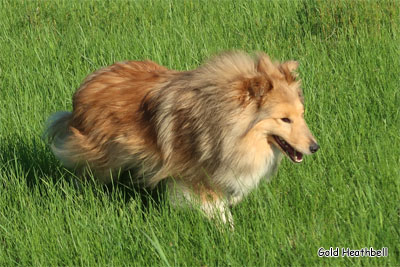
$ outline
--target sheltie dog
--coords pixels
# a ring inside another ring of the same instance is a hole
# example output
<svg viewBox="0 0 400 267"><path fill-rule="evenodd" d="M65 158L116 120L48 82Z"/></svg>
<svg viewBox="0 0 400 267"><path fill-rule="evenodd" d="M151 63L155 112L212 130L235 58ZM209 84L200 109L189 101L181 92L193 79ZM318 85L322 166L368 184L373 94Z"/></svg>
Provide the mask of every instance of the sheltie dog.
<svg viewBox="0 0 400 267"><path fill-rule="evenodd" d="M89 170L100 183L110 183L120 171L136 169L137 181L145 186L153 187L165 178L173 203L180 204L188 203L198 205L209 218L219 218L225 223L234 223L228 207L238 202L264 178L269 179L276 170L284 154L294 163L302 162L303 154L315 153L319 148L304 119L303 97L296 71L298 65L297 61L272 62L266 54L258 53L254 57L242 52L226 52L215 57L195 70L185 71L170 70L151 61L126 61L103 68L88 76L73 96L73 112L57 112L49 118L46 134L53 152L65 167L75 170L83 178Z"/></svg>

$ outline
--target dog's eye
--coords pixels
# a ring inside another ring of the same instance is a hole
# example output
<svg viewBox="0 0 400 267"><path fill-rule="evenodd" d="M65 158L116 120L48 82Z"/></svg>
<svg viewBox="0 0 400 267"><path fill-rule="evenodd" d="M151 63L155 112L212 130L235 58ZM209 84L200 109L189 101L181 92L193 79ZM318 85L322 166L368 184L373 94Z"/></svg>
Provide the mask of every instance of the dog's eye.
<svg viewBox="0 0 400 267"><path fill-rule="evenodd" d="M286 123L291 123L292 121L288 118L281 118L282 121Z"/></svg>

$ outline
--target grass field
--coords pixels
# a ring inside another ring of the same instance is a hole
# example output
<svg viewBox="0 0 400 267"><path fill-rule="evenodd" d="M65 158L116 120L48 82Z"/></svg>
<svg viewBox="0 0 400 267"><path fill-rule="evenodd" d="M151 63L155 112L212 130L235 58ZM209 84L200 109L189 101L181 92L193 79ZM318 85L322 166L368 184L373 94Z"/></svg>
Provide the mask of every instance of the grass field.
<svg viewBox="0 0 400 267"><path fill-rule="evenodd" d="M251 266L268 265L400 265L400 3L396 1L161 1L10 1L0 1L0 266L76 265L93 266L115 265ZM279 60L294 59L299 60L307 111L306 118L321 147L320 151L299 165L291 164L286 158L272 183L264 183L232 211L236 227L234 232L218 228L195 210L173 209L165 198L159 203L128 188L118 187L106 189L99 186L87 185L78 190L71 181L74 177L57 162L41 138L45 121L52 112L71 109L72 94L86 75L99 68L125 59L151 59L173 69L185 70L194 68L216 52L229 49L240 49L248 52L262 50ZM320 247L348 247L352 249L388 247L389 256L384 258L319 258L317 252Z"/></svg>

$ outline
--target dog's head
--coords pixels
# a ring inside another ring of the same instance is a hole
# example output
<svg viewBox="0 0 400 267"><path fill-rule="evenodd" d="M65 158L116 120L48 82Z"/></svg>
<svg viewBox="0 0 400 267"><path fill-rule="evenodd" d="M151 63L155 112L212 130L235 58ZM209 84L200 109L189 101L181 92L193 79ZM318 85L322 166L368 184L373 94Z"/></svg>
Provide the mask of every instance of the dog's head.
<svg viewBox="0 0 400 267"><path fill-rule="evenodd" d="M268 142L278 148L294 162L298 163L302 161L304 154L311 154L316 152L320 148L310 131L304 118L304 102L300 86L300 82L296 78L297 74L295 72L298 66L297 61L289 61L281 63L273 63L266 54L259 54L256 61L256 75L252 77L245 79L242 87L246 94L247 104L255 110L256 118L254 126L264 133Z"/></svg>

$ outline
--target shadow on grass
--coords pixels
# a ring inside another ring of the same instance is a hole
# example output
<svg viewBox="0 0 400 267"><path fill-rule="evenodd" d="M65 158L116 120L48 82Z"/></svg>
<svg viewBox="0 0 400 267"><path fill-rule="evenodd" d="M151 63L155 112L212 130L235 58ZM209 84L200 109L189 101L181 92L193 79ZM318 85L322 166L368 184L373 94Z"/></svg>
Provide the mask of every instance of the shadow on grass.
<svg viewBox="0 0 400 267"><path fill-rule="evenodd" d="M117 177L116 182L101 186L106 194L112 195L115 192L122 192L123 201L126 203L134 199L140 199L142 204L145 209L148 209L150 206L154 208L159 209L162 205L166 198L166 187L163 182L159 183L156 187L152 189L144 186L145 185L134 181L136 172L133 168L133 170L123 172Z"/></svg>
<svg viewBox="0 0 400 267"><path fill-rule="evenodd" d="M108 195L111 202L113 193L120 193L125 204L133 199L140 199L145 210L151 206L158 209L165 198L165 186L161 183L154 189L146 188L141 184L135 183L135 170L123 172L115 179L116 181L107 185L96 185L90 181L80 181L78 177L72 172L62 167L45 143L39 138L27 139L19 137L12 138L0 138L0 172L5 174L3 179L25 179L28 189L33 189L51 180L55 185L60 183L64 180L72 186L78 191L84 187L93 187L100 188L100 192Z"/></svg>

